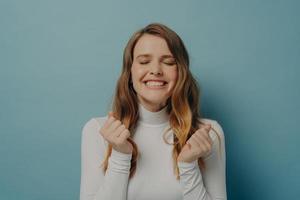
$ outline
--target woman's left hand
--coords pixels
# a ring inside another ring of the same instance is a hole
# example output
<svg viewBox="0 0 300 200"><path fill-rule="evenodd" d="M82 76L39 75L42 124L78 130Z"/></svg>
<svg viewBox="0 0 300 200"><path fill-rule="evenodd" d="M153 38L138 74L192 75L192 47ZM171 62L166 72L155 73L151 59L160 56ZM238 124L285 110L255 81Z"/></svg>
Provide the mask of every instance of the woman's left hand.
<svg viewBox="0 0 300 200"><path fill-rule="evenodd" d="M204 125L200 125L200 127L189 139L183 147L177 159L177 162L192 162L203 156L207 155L211 150L212 146L212 141L208 133L210 132L211 126L210 124L206 124Z"/></svg>

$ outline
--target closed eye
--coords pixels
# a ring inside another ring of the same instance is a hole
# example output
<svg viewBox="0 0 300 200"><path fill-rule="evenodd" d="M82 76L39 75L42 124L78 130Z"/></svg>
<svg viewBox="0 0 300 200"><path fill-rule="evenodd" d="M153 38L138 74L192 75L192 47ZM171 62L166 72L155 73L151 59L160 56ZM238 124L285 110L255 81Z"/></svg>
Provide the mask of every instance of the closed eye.
<svg viewBox="0 0 300 200"><path fill-rule="evenodd" d="M143 64L141 65L146 64L150 62L148 62L140 62L140 64Z"/></svg>
<svg viewBox="0 0 300 200"><path fill-rule="evenodd" d="M171 63L164 63L171 66L176 64L173 62Z"/></svg>
<svg viewBox="0 0 300 200"><path fill-rule="evenodd" d="M171 65L170 66L177 64L174 62L169 62L171 63L167 62L163 62L167 65ZM143 65L144 64L148 64L150 62L141 62L139 63Z"/></svg>

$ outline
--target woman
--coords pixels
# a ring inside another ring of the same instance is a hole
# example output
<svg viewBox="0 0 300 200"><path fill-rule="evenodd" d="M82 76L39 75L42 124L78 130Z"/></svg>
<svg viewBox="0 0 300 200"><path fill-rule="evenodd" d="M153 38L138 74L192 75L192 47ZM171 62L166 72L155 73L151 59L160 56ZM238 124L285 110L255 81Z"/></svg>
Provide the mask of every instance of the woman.
<svg viewBox="0 0 300 200"><path fill-rule="evenodd" d="M199 88L189 69L189 60L188 53L180 37L173 31L165 25L157 23L152 23L133 34L124 50L122 72L117 83L116 92L112 106L112 111L106 117L96 117L89 120L83 128L82 132L80 200L144 200L148 199L177 200L194 200L227 199L226 190L225 161L225 142L223 130L216 120L201 118L199 112Z"/></svg>

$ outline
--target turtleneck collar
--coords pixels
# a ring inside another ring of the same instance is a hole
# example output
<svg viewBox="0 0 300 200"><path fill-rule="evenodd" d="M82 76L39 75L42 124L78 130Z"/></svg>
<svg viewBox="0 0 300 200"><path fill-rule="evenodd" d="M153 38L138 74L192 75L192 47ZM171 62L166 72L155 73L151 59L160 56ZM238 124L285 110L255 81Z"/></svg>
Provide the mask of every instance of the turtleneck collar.
<svg viewBox="0 0 300 200"><path fill-rule="evenodd" d="M167 123L169 120L169 115L167 112L167 106L164 107L160 110L156 112L153 112L148 110L140 103L138 103L139 111L139 118L140 122L145 123L143 124L154 125L161 125Z"/></svg>

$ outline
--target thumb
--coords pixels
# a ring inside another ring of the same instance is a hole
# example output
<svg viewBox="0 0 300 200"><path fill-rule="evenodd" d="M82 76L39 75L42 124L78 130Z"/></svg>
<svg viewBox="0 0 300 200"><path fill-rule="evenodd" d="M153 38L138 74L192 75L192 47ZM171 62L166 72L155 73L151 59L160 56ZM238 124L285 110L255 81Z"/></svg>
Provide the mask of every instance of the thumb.
<svg viewBox="0 0 300 200"><path fill-rule="evenodd" d="M188 142L186 143L189 149L191 149L191 144Z"/></svg>
<svg viewBox="0 0 300 200"><path fill-rule="evenodd" d="M204 127L207 131L210 131L211 127L211 124L205 124Z"/></svg>
<svg viewBox="0 0 300 200"><path fill-rule="evenodd" d="M114 113L111 111L109 111L108 116L111 117L111 116L114 117Z"/></svg>

